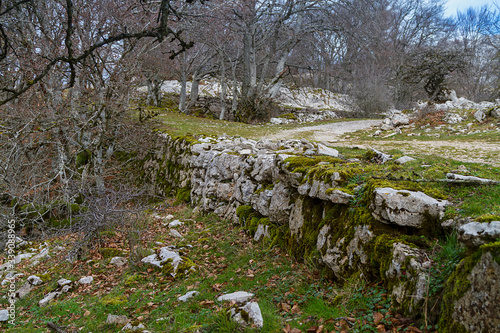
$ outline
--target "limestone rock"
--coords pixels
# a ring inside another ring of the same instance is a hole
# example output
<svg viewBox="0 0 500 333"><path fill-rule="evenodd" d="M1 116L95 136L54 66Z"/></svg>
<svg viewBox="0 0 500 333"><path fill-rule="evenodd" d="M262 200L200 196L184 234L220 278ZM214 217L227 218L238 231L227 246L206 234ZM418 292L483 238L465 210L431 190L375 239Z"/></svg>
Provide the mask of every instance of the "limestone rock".
<svg viewBox="0 0 500 333"><path fill-rule="evenodd" d="M410 119L409 118L406 114L400 113L395 113L392 117L391 119L393 126L398 126L407 125L410 123Z"/></svg>
<svg viewBox="0 0 500 333"><path fill-rule="evenodd" d="M57 297L62 293L60 292L51 292L47 294L43 299L39 301L39 306L42 307L46 306L51 300Z"/></svg>
<svg viewBox="0 0 500 333"><path fill-rule="evenodd" d="M171 222L168 224L169 229L170 228L172 228L184 225L184 223L178 220L175 220Z"/></svg>
<svg viewBox="0 0 500 333"><path fill-rule="evenodd" d="M270 235L268 231L268 227L267 225L259 224L255 233L254 237L254 241L258 242L259 241L262 239L266 238L270 238Z"/></svg>
<svg viewBox="0 0 500 333"><path fill-rule="evenodd" d="M375 163L384 164L390 160L392 160L392 155L389 155L382 152L376 149L372 148L371 150L375 153L375 155L372 159Z"/></svg>
<svg viewBox="0 0 500 333"><path fill-rule="evenodd" d="M328 147L322 144L318 144L317 154L320 155L324 155L334 157L339 157L339 153L338 150Z"/></svg>
<svg viewBox="0 0 500 333"><path fill-rule="evenodd" d="M448 178L446 179L456 180L460 180L473 182L485 184L496 183L500 183L494 180L483 178L472 176L466 176L458 174L452 173L447 173L446 177Z"/></svg>
<svg viewBox="0 0 500 333"><path fill-rule="evenodd" d="M500 311L497 310L500 303L500 266L495 260L490 252L485 252L467 277L471 285L468 291L458 300L454 303L454 311L452 315L453 320L459 323L465 328L467 332L498 332L500 325Z"/></svg>
<svg viewBox="0 0 500 333"><path fill-rule="evenodd" d="M292 235L295 235L299 238L301 238L301 228L304 223L303 208L303 198L299 197L294 204L290 214L289 223L289 228Z"/></svg>
<svg viewBox="0 0 500 333"><path fill-rule="evenodd" d="M270 220L274 221L279 224L283 224L288 223L291 208L290 201L291 201L290 194L291 190L283 183L285 182L280 182L274 186L273 191L273 195L270 202L269 209L269 216Z"/></svg>
<svg viewBox="0 0 500 333"><path fill-rule="evenodd" d="M112 264L116 266L123 266L127 263L127 259L123 257L114 257L110 259L110 264Z"/></svg>
<svg viewBox="0 0 500 333"><path fill-rule="evenodd" d="M179 266L183 263L186 263L187 259L180 256L177 252L173 251L168 247L164 247L160 249L158 254L154 254L146 257L141 260L142 262L156 266L162 268L166 265L170 265L169 273L172 277L176 277L176 276L182 268L182 274L187 274L195 269L194 265L188 265L187 267Z"/></svg>
<svg viewBox="0 0 500 333"><path fill-rule="evenodd" d="M257 195L253 195L251 202L253 208L261 214L265 216L269 216L269 208L272 196L273 196L273 190L269 190L267 189L263 191L262 191Z"/></svg>
<svg viewBox="0 0 500 333"><path fill-rule="evenodd" d="M264 323L261 311L258 303L254 302L248 302L243 306L238 308L238 310L232 309L232 314L233 320L237 322L241 325L248 325L252 324L258 328L262 328ZM248 316L248 320L247 322L241 314L244 310Z"/></svg>
<svg viewBox="0 0 500 333"><path fill-rule="evenodd" d="M474 118L479 122L483 122L486 117L486 113L482 110L479 110L474 113Z"/></svg>
<svg viewBox="0 0 500 333"><path fill-rule="evenodd" d="M178 231L174 229L170 229L169 232L170 235L176 238L181 238L183 237Z"/></svg>
<svg viewBox="0 0 500 333"><path fill-rule="evenodd" d="M392 125L383 123L380 127L380 130L385 131L389 131L394 129L394 127Z"/></svg>
<svg viewBox="0 0 500 333"><path fill-rule="evenodd" d="M395 163L402 164L404 164L408 162L414 161L415 159L411 157L407 156L403 156L395 160Z"/></svg>
<svg viewBox="0 0 500 333"><path fill-rule="evenodd" d="M43 282L41 278L37 276L33 275L30 275L27 280L31 285L36 286L42 284Z"/></svg>
<svg viewBox="0 0 500 333"><path fill-rule="evenodd" d="M171 251L168 247L164 247L159 250L159 255L155 254L146 257L141 260L141 262L147 263L158 267L161 268L166 261L167 263L167 260L171 260L171 262L174 268L175 269L181 261L182 260L180 256L177 252Z"/></svg>
<svg viewBox="0 0 500 333"><path fill-rule="evenodd" d="M372 215L379 221L385 223L393 223L402 226L407 226L417 228L421 228L428 216L435 219L443 219L445 209L450 203L445 200L437 200L421 192L417 192L404 190L397 190L390 188L376 188L374 192L374 200L371 205Z"/></svg>
<svg viewBox="0 0 500 333"><path fill-rule="evenodd" d="M31 291L33 287L32 286L29 282L26 282L22 287L17 290L15 294L16 298L22 299L23 298L27 296Z"/></svg>
<svg viewBox="0 0 500 333"><path fill-rule="evenodd" d="M198 294L200 293L197 291L190 291L185 294L185 295L178 297L178 300L184 302Z"/></svg>
<svg viewBox="0 0 500 333"><path fill-rule="evenodd" d="M140 323L136 325L134 325L131 323L127 323L122 329L121 331L126 332L132 331L134 332L139 331L145 333L146 331L145 332L146 326L145 328L144 324Z"/></svg>
<svg viewBox="0 0 500 333"><path fill-rule="evenodd" d="M500 106L496 105L498 106L492 108L490 113L491 117L493 117L497 119L500 119Z"/></svg>
<svg viewBox="0 0 500 333"><path fill-rule="evenodd" d="M44 258L48 256L49 254L49 250L48 248L44 248L40 253L34 256L29 260L32 262L34 262Z"/></svg>
<svg viewBox="0 0 500 333"><path fill-rule="evenodd" d="M458 230L459 239L464 243L470 246L478 247L478 246L494 241L498 238L500 238L500 221L492 221L490 222L471 222L461 226Z"/></svg>
<svg viewBox="0 0 500 333"><path fill-rule="evenodd" d="M348 204L353 197L354 199L354 196L352 195L336 189L327 194L327 198L333 203L338 204Z"/></svg>
<svg viewBox="0 0 500 333"><path fill-rule="evenodd" d="M57 281L59 287L63 287L64 286L72 283L72 281L67 279L62 278Z"/></svg>
<svg viewBox="0 0 500 333"><path fill-rule="evenodd" d="M108 314L108 316L106 320L106 324L111 325L123 325L127 324L129 320L128 320L127 316L121 315L116 315Z"/></svg>
<svg viewBox="0 0 500 333"><path fill-rule="evenodd" d="M430 267L431 262L423 251L411 247L402 243L393 243L392 259L389 267L385 273L386 277L392 280L396 283L392 291L393 299L401 305L409 300L408 310L411 312L418 309L417 307L420 301L424 299L426 294L428 267Z"/></svg>
<svg viewBox="0 0 500 333"><path fill-rule="evenodd" d="M4 322L9 320L9 311L4 309L5 310L0 310L0 322Z"/></svg>
<svg viewBox="0 0 500 333"><path fill-rule="evenodd" d="M251 299L254 295L254 294L243 291L238 291L236 292L222 295L217 298L217 301L221 302L224 301L234 301L237 303L242 303L246 302Z"/></svg>
<svg viewBox="0 0 500 333"><path fill-rule="evenodd" d="M91 284L93 281L93 277L91 276L85 276L87 277L83 277L79 279L78 283L83 284Z"/></svg>

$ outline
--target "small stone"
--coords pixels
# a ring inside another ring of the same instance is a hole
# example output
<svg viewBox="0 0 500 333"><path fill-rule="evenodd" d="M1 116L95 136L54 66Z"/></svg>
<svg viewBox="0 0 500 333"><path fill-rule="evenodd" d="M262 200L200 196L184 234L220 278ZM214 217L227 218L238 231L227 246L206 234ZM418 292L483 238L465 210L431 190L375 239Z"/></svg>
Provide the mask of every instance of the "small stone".
<svg viewBox="0 0 500 333"><path fill-rule="evenodd" d="M170 228L172 228L184 225L184 223L178 220L175 220L171 222L168 224L169 229Z"/></svg>
<svg viewBox="0 0 500 333"><path fill-rule="evenodd" d="M16 293L16 297L20 299L24 298L25 297L30 293L32 289L32 285L28 282L26 282Z"/></svg>
<svg viewBox="0 0 500 333"><path fill-rule="evenodd" d="M9 319L9 311L7 310L0 310L0 322L8 321Z"/></svg>
<svg viewBox="0 0 500 333"><path fill-rule="evenodd" d="M258 328L262 328L264 323L263 320L262 314L259 306L258 303L254 302L249 302L242 307L242 310L246 311L253 324L254 325Z"/></svg>
<svg viewBox="0 0 500 333"><path fill-rule="evenodd" d="M255 233L254 237L254 241L258 242L259 241L262 239L266 238L270 238L270 235L268 231L268 227L267 225L259 224Z"/></svg>
<svg viewBox="0 0 500 333"><path fill-rule="evenodd" d="M57 282L60 288L61 287L62 287L71 283L73 281L66 279L63 278L57 281Z"/></svg>
<svg viewBox="0 0 500 333"><path fill-rule="evenodd" d="M93 281L93 277L91 276L85 276L87 277L82 277L78 282L81 284L91 284Z"/></svg>
<svg viewBox="0 0 500 333"><path fill-rule="evenodd" d="M223 295L218 297L216 301L234 301L237 303L243 303L247 301L252 298L254 294L243 291L239 291L232 293Z"/></svg>
<svg viewBox="0 0 500 333"><path fill-rule="evenodd" d="M324 155L334 157L339 157L339 153L338 150L328 147L322 144L318 144L318 148L317 153L319 155Z"/></svg>
<svg viewBox="0 0 500 333"><path fill-rule="evenodd" d="M109 314L106 321L106 324L113 325L124 325L128 323L128 319L126 316L122 315L115 315Z"/></svg>
<svg viewBox="0 0 500 333"><path fill-rule="evenodd" d="M170 214L166 216L165 219L168 220L172 220L174 217L174 215Z"/></svg>
<svg viewBox="0 0 500 333"><path fill-rule="evenodd" d="M403 156L399 158L394 161L399 164L404 164L408 162L414 161L415 159L411 157L407 156Z"/></svg>
<svg viewBox="0 0 500 333"><path fill-rule="evenodd" d="M110 260L110 264L112 264L116 266L123 266L127 263L127 259L123 257L114 257Z"/></svg>
<svg viewBox="0 0 500 333"><path fill-rule="evenodd" d="M59 296L60 294L60 292L52 292L48 294L43 298L43 299L39 301L39 306L42 307L46 306L51 300Z"/></svg>
<svg viewBox="0 0 500 333"><path fill-rule="evenodd" d="M29 276L27 280L31 285L35 286L39 285L43 283L42 279L40 277L33 275L31 276Z"/></svg>
<svg viewBox="0 0 500 333"><path fill-rule="evenodd" d="M185 294L185 295L178 297L178 300L184 302L198 294L200 293L197 291L190 291Z"/></svg>
<svg viewBox="0 0 500 333"><path fill-rule="evenodd" d="M242 155L248 155L252 154L252 150L250 149L243 149L239 151L239 154Z"/></svg>
<svg viewBox="0 0 500 333"><path fill-rule="evenodd" d="M170 235L177 238L181 238L183 237L177 230L173 229L172 228L169 232Z"/></svg>

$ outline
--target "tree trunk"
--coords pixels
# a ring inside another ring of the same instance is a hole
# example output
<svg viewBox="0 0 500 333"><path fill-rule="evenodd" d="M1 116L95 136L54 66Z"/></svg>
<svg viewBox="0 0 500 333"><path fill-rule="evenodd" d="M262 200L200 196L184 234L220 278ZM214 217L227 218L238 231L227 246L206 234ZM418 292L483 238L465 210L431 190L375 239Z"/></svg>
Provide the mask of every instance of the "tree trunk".
<svg viewBox="0 0 500 333"><path fill-rule="evenodd" d="M232 65L232 79L233 83L232 92L232 102L231 111L233 115L235 115L237 110L238 104L238 92L237 79L236 74L237 62L235 61Z"/></svg>
<svg viewBox="0 0 500 333"><path fill-rule="evenodd" d="M203 76L200 76L198 71L195 71L192 78L192 82L190 94L190 99L188 104L187 109L188 110L194 106L198 99L199 93L199 84L202 77Z"/></svg>
<svg viewBox="0 0 500 333"><path fill-rule="evenodd" d="M226 73L225 60L223 54L220 55L221 63L221 89L220 98L221 110L219 118L220 120L224 120L226 109L226 102L225 104L227 86L226 79Z"/></svg>
<svg viewBox="0 0 500 333"><path fill-rule="evenodd" d="M185 113L187 112L186 107L186 103L187 83L187 77L185 69L183 67L181 74L181 86L179 102L179 109L180 111Z"/></svg>

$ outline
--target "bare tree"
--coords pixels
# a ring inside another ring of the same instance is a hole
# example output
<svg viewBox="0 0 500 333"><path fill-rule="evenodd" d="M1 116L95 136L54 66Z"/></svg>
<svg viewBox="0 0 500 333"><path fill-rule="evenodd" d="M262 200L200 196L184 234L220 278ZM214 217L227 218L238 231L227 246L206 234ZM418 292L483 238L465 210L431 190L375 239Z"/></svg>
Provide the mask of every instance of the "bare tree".
<svg viewBox="0 0 500 333"><path fill-rule="evenodd" d="M47 220L54 206L62 202L68 205L75 202L78 196L73 189L77 183L82 191L89 185L103 191L107 185L109 166L115 151L120 150L124 142L119 140L126 126L131 93L137 83L136 66L133 56L137 47L153 42L158 43L168 39L172 41L171 56L177 55L189 46L170 25L170 13L177 12L176 1L163 0L158 2L142 1L53 0L47 1L22 0L0 2L0 116L2 120L0 124L0 191L5 194L7 208L4 217L10 214L24 214L28 220Z"/></svg>

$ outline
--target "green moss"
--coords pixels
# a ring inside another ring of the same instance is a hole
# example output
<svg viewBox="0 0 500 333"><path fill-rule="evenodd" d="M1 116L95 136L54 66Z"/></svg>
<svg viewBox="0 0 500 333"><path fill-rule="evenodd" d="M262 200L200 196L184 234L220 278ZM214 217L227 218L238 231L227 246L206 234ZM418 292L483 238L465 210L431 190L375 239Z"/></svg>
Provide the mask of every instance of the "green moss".
<svg viewBox="0 0 500 333"><path fill-rule="evenodd" d="M126 297L127 296L119 295L107 295L101 299L100 302L104 305L120 305L124 304L128 301Z"/></svg>
<svg viewBox="0 0 500 333"><path fill-rule="evenodd" d="M191 191L190 186L186 186L188 187L182 188L177 190L176 197L176 199L182 202L190 202L190 195Z"/></svg>
<svg viewBox="0 0 500 333"><path fill-rule="evenodd" d="M38 276L44 283L46 283L52 280L52 275L50 273L47 273L39 275Z"/></svg>
<svg viewBox="0 0 500 333"><path fill-rule="evenodd" d="M174 274L174 279L181 279L187 276L197 268L197 265L190 259L186 257L181 257L181 260L175 269L173 265L173 260L169 258L165 263L164 261L161 271L166 275L171 276Z"/></svg>
<svg viewBox="0 0 500 333"><path fill-rule="evenodd" d="M292 120L297 120L297 117L292 113L287 113L280 115L279 118L282 118Z"/></svg>
<svg viewBox="0 0 500 333"><path fill-rule="evenodd" d="M89 150L85 150L77 154L76 161L76 163L75 161L77 167L80 167L89 163L92 155L90 151Z"/></svg>
<svg viewBox="0 0 500 333"><path fill-rule="evenodd" d="M139 282L144 279L143 278L143 277L137 274L133 274L135 275L127 275L124 280L124 284L127 286L130 286Z"/></svg>
<svg viewBox="0 0 500 333"><path fill-rule="evenodd" d="M254 211L252 207L248 205L241 205L243 206L239 206L236 210L236 214L239 219L240 223L240 224L244 225L250 214Z"/></svg>
<svg viewBox="0 0 500 333"><path fill-rule="evenodd" d="M495 242L483 245L476 251L461 261L446 283L443 293L439 323L440 332L447 333L456 333L454 332L464 333L468 331L459 323L453 320L452 316L454 312L455 303L470 289L470 282L467 278L481 258L484 253L490 252L497 263L500 264L500 241Z"/></svg>
<svg viewBox="0 0 500 333"><path fill-rule="evenodd" d="M487 222L496 221L500 221L500 216L498 215L486 214L482 214L484 215L481 215L475 219L478 222Z"/></svg>
<svg viewBox="0 0 500 333"><path fill-rule="evenodd" d="M112 248L101 248L100 247L99 252L103 258L110 258L123 255L122 254L122 252L120 249Z"/></svg>

